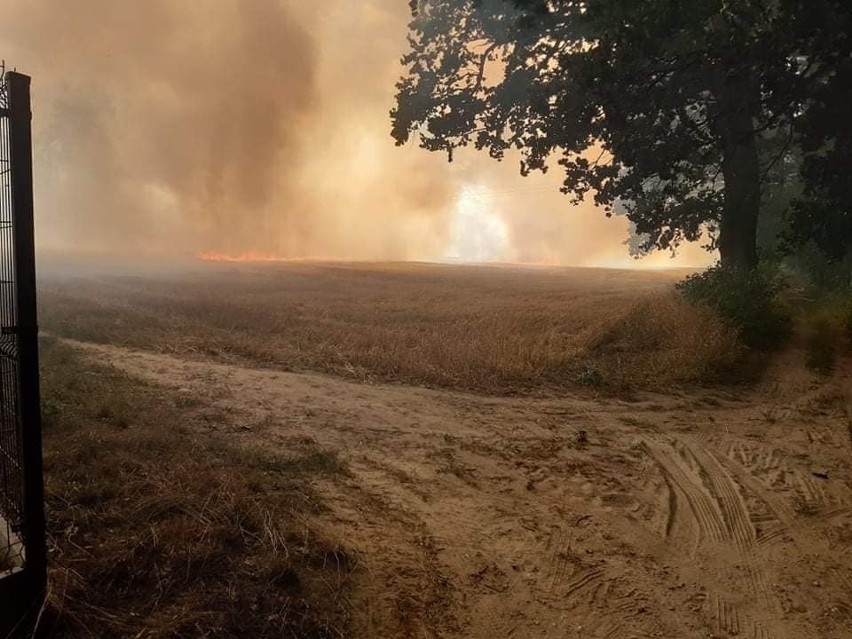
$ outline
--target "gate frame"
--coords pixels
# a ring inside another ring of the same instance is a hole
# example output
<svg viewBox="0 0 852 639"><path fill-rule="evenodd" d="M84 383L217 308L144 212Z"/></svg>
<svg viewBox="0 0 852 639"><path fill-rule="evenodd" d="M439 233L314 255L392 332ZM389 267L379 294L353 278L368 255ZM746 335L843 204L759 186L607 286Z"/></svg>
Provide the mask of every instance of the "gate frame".
<svg viewBox="0 0 852 639"><path fill-rule="evenodd" d="M33 187L30 77L10 70L3 75L7 88L8 108L0 116L9 119L10 176L14 242L15 286L17 309L19 417L18 426L20 436L23 491L21 534L25 555L23 568L0 579L0 636L11 637L32 631L31 624L37 620L45 598L47 574L47 562L44 499L39 374L33 210Z"/></svg>

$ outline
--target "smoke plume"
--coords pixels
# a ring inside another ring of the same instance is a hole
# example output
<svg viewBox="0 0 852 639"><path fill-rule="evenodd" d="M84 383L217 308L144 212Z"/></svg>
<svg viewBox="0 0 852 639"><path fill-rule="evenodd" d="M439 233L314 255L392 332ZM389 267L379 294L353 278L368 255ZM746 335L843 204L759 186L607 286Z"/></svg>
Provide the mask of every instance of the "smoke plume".
<svg viewBox="0 0 852 639"><path fill-rule="evenodd" d="M627 262L625 219L608 220L592 206L572 207L552 176L519 177L516 163L499 164L470 152L455 163L413 147L396 148L389 135L389 112L406 42L407 3L401 0L219 0L201 3L196 0L6 0L0 27L0 54L33 79L38 244L43 250L151 255L192 255L202 252L273 254L288 257L351 259L484 259L575 264ZM691 261L707 259L692 251Z"/></svg>

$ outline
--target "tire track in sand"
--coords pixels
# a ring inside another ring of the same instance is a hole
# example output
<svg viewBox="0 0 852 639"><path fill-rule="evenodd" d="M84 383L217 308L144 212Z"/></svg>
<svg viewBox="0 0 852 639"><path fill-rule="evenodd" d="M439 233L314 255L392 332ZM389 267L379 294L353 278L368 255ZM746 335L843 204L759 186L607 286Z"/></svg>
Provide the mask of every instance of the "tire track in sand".
<svg viewBox="0 0 852 639"><path fill-rule="evenodd" d="M762 460L766 455L753 454L749 455L744 454L742 444L731 444L729 450L740 451L739 454L713 455L716 459L734 477L737 482L763 503L768 509L774 522L772 527L757 535L756 546L764 546L777 539L786 537L803 548L807 543L806 525L794 508L756 476L754 472L754 463ZM805 497L810 499L809 504L816 503L821 504L819 510L808 518L810 522L821 522L846 514L852 510L847 504L842 503L833 507L827 504L824 497L817 495L811 487ZM784 474L791 478L789 486L798 488L806 483L801 478L801 474L785 469ZM779 466L781 462L776 459L775 466ZM768 455L773 455L771 450Z"/></svg>
<svg viewBox="0 0 852 639"><path fill-rule="evenodd" d="M756 558L757 534L751 519L751 514L742 494L744 487L716 456L699 442L691 442L685 439L676 438L668 440L645 439L646 449L662 470L668 484L683 496L698 526L698 547L707 542L733 547L739 557L745 570L749 588L756 599L770 614L768 618L747 620L738 606L717 594L709 600L708 611L717 632L737 636L746 631L755 639L773 639L778 636L769 633L768 626L772 625L779 611L776 602L771 600L765 578ZM670 518L680 517L684 509L669 513ZM673 500L670 494L670 503L677 503L677 496ZM667 522L667 529L673 527L673 522Z"/></svg>
<svg viewBox="0 0 852 639"><path fill-rule="evenodd" d="M546 545L546 566L538 588L537 600L548 608L565 612L561 619L564 624L563 631L574 631L581 626L586 636L608 639L623 635L626 629L636 629L636 619L645 609L647 597L621 576L602 566L590 565L572 552L570 528L557 528L550 535Z"/></svg>
<svg viewBox="0 0 852 639"><path fill-rule="evenodd" d="M689 506L697 524L699 541L706 538L714 542L721 542L726 539L725 526L720 508L703 486L694 469L685 462L674 447L659 441L645 440L646 449L662 470L667 483L672 486L684 496ZM676 503L676 499L670 499L670 503Z"/></svg>

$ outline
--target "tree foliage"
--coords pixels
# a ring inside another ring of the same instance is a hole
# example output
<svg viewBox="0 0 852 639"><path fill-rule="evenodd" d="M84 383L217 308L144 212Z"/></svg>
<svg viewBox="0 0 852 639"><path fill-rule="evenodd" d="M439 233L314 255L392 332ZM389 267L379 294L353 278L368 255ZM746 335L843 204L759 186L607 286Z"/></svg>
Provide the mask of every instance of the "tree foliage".
<svg viewBox="0 0 852 639"><path fill-rule="evenodd" d="M847 36L836 43L834 73L814 88L808 110L800 122L802 151L801 173L805 191L795 202L790 212L789 225L784 234L789 247L795 248L812 241L829 260L837 262L848 256L852 247L852 180L848 177L852 165L852 119L849 114L852 103L852 37Z"/></svg>
<svg viewBox="0 0 852 639"><path fill-rule="evenodd" d="M791 332L793 321L788 310L780 300L785 284L775 272L761 268L748 271L718 265L702 272L691 275L676 285L677 291L689 302L710 305L724 321L736 329L745 345L758 350L770 350L781 345Z"/></svg>
<svg viewBox="0 0 852 639"><path fill-rule="evenodd" d="M399 84L392 133L400 145L414 136L425 150L452 152L470 145L501 160L510 149L520 153L520 172L547 171L555 162L564 174L562 190L577 202L590 195L610 215L616 207L624 210L647 248L672 248L709 230L714 244L741 265L753 266L757 216L763 179L791 145L807 134L810 148L823 149L830 132L820 128L821 114L837 107L836 71L849 38L850 11L845 0L695 0L685 3L674 0L413 0L408 52L402 60L407 71ZM761 154L758 142L766 134L782 141L777 155ZM808 175L825 175L827 160L808 163ZM815 89L823 90L824 102L813 104Z"/></svg>

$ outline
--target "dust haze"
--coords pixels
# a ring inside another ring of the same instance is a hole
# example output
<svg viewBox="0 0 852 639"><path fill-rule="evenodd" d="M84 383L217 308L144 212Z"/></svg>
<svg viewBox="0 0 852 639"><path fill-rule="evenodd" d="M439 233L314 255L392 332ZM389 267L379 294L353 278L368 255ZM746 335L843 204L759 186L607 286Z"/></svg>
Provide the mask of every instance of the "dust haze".
<svg viewBox="0 0 852 639"><path fill-rule="evenodd" d="M203 252L325 259L518 261L550 264L668 266L706 264L711 258L699 246L684 247L675 261L664 253L634 263L626 251L627 222L622 218L608 219L591 205L576 207L558 193L558 172L521 178L511 158L500 164L474 153L461 154L455 163L412 146L397 149L389 135L389 113L406 43L407 3L400 0L342 1L275 0L198 2L174 0L117 3L110 0L7 0L0 30L0 49L11 65L33 76L38 246L42 251L189 257Z"/></svg>

